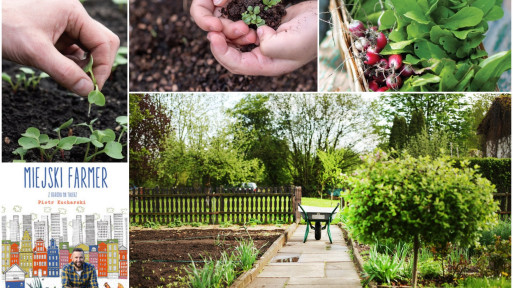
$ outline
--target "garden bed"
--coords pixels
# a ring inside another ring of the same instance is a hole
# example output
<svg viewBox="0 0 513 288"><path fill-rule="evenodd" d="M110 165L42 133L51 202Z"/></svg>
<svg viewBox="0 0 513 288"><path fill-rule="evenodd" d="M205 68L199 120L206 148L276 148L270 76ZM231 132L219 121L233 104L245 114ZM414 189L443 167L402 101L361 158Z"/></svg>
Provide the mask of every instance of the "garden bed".
<svg viewBox="0 0 513 288"><path fill-rule="evenodd" d="M130 91L166 91L170 92L185 91L317 91L317 61L315 60L295 71L278 77L249 76L235 75L229 72L217 62L211 52L206 32L202 30L193 22L189 13L190 1L176 1L166 2L154 0L143 0L139 1L131 1L130 12L130 81Z"/></svg>
<svg viewBox="0 0 513 288"><path fill-rule="evenodd" d="M73 117L72 132L67 129L62 133L68 135L88 137L89 133L87 127L73 126L80 123L89 122L94 119L99 118L93 125L95 129L110 129L114 130L117 128L116 117L127 115L127 65L120 65L111 75L104 85L102 91L106 98L106 103L104 107L93 106L90 116L88 116L88 103L87 98L77 96L59 85L50 78L42 79L39 86L34 89L20 89L14 92L8 83L3 80L2 87L2 137L3 141L2 154L2 162L10 162L21 157L11 153L19 146L17 141L25 131L31 126L39 129L42 134L47 134L52 138L57 138L57 133L52 131ZM88 0L83 3L90 16L104 25L112 31L120 38L121 46L127 46L127 21L126 6L121 7L110 1ZM56 154L53 161L66 162L82 162L85 154L85 144L71 150ZM4 60L2 64L2 69L13 78L19 72L20 65ZM115 161L126 161L126 147L125 145L122 153L125 157L121 160L112 159L104 154L97 157L94 161L106 162ZM24 158L28 161L41 161L39 154L32 148ZM121 142L126 144L126 133L125 135Z"/></svg>
<svg viewBox="0 0 513 288"><path fill-rule="evenodd" d="M197 267L202 267L205 258L218 259L223 251L231 252L241 239L248 239L250 235L255 245L259 250L258 258L262 256L278 237L283 234L284 230L273 226L269 227L258 226L249 228L247 232L242 228L220 228L212 229L212 226L196 228L168 228L159 230L151 229L131 229L130 234L130 287L153 287L171 285L167 287L187 287L185 280L181 280L186 274L186 269L190 267L192 259Z"/></svg>

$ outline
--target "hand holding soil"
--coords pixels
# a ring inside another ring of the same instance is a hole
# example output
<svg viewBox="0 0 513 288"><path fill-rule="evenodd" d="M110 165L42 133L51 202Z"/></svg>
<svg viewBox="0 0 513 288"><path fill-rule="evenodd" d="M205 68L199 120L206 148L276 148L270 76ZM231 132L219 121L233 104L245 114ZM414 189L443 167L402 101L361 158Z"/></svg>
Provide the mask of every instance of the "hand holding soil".
<svg viewBox="0 0 513 288"><path fill-rule="evenodd" d="M285 9L286 13L276 30L266 25L258 27L258 38L255 43L261 45L248 52L242 52L236 45L245 45L238 43L234 43L229 35L218 29L209 30L208 38L211 44L210 46L212 53L219 63L234 74L271 76L278 76L296 70L317 57L317 50L316 44L317 38L317 1L305 1ZM209 21L205 21L197 25L207 27L214 27L216 22L230 21L224 18L213 19L209 17ZM208 9L215 9L212 0L196 0L197 4L201 1L209 2ZM205 14L197 13L195 19L200 16Z"/></svg>
<svg viewBox="0 0 513 288"><path fill-rule="evenodd" d="M2 11L3 15L2 24L2 50L4 58L25 65L33 66L46 72L63 86L82 96L86 96L93 88L93 82L73 59L83 59L86 51L92 54L94 58L94 65L93 70L100 90L108 77L120 43L119 38L107 28L91 18L78 0L61 1L57 0L28 0L26 1L2 1Z"/></svg>
<svg viewBox="0 0 513 288"><path fill-rule="evenodd" d="M193 0L190 11L191 15L198 26L203 30L209 32L222 32L231 44L242 45L255 44L257 37L255 31L249 28L248 25L241 20L235 22L226 18L222 18L220 10L229 0Z"/></svg>

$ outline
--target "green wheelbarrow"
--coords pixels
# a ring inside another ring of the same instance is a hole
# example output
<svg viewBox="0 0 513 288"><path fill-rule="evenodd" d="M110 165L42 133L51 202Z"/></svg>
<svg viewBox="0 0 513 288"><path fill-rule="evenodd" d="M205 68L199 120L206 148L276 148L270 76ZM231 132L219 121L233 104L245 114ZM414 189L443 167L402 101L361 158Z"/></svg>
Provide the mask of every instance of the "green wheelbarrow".
<svg viewBox="0 0 513 288"><path fill-rule="evenodd" d="M309 232L310 228L314 229L315 233L315 239L320 241L321 237L321 231L327 228L328 236L331 244L332 240L330 230L330 225L333 218L336 214L340 203L333 209L324 207L304 206L298 204L301 210L301 214L305 221L307 226L306 229L303 243L305 243L307 239ZM325 222L325 226L322 226L321 222ZM310 223L315 222L315 227Z"/></svg>

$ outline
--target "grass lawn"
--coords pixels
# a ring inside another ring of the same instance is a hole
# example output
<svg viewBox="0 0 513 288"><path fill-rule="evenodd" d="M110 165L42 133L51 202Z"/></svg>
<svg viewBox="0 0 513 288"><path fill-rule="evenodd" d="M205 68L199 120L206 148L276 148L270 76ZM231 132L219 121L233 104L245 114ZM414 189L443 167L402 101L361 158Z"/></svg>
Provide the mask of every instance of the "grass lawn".
<svg viewBox="0 0 513 288"><path fill-rule="evenodd" d="M328 207L335 208L335 207L339 202L340 204L340 200L330 200L330 198L320 199L321 198L302 197L301 200L301 205L311 206L322 207ZM340 206L337 214L331 223L332 224L336 224L341 221L340 220ZM304 219L301 219L301 224L305 224L305 223Z"/></svg>

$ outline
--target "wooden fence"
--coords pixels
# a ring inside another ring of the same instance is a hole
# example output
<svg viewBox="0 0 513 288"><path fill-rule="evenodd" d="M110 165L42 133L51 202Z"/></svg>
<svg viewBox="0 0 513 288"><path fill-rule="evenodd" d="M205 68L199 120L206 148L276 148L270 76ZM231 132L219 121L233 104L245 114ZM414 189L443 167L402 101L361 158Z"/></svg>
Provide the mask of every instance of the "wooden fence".
<svg viewBox="0 0 513 288"><path fill-rule="evenodd" d="M226 222L239 223L244 223L255 219L263 223L279 222L290 223L300 219L297 203L301 200L301 187L291 186L280 187L258 188L254 191L250 188L227 188L219 187L214 189L210 188L140 188L130 189L130 219L131 223L143 224L149 222L165 224L178 220L184 223L198 222L212 224L218 224Z"/></svg>

